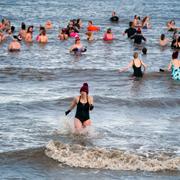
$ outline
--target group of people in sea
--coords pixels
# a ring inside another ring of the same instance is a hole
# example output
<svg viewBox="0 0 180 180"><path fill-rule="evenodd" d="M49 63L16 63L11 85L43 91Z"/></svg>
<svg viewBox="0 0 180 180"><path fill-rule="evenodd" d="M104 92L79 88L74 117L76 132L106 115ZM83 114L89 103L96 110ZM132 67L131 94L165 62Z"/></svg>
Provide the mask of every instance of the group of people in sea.
<svg viewBox="0 0 180 180"><path fill-rule="evenodd" d="M3 43L9 36L13 38L8 47L8 50L13 52L16 51L20 51L21 47L21 41L28 43L33 43L33 38L34 26L32 25L26 27L26 24L22 21L20 30L16 31L18 35L15 35L15 26L13 26L9 20L4 18L0 23L0 43ZM175 60L178 59L178 51L180 48L180 37L179 32L180 28L176 27L174 20L169 20L166 25L168 31L172 32L172 40L166 38L165 34L161 34L159 40L159 45L163 47L170 45L174 51L172 55L172 59L170 63L169 67L171 67L171 72L172 78L176 80L180 80L180 67L178 61ZM70 48L70 52L76 55L80 55L88 50L81 42L80 34L83 24L81 19L71 19L65 28L61 28L58 35L58 39L63 41L69 38L74 38L75 40L74 44ZM147 54L147 48L142 44L143 40L145 43L147 40L142 33L142 29L148 29L152 28L149 16L146 16L141 20L140 16L135 15L133 20L129 22L129 26L123 33L123 35L127 35L128 38L131 39L136 47L141 47L143 54ZM134 71L133 76L136 77L142 77L143 73L140 67L144 67L144 72L147 67L142 60L138 59L138 53L134 52L133 59L126 68L118 70L122 72L132 67ZM53 28L53 24L49 19L44 25L39 27L39 33L36 37L36 42L46 44L48 41L47 31ZM87 37L87 41L91 42L94 41L94 32L97 32L101 30L100 27L93 24L93 21L89 20L88 23L85 34ZM112 42L115 38L111 28L108 28L104 34L102 40ZM113 10L110 20L113 23L118 23L120 18L116 14Z"/></svg>
<svg viewBox="0 0 180 180"><path fill-rule="evenodd" d="M93 97L89 95L89 88L88 83L84 83L80 90L80 95L74 98L69 108L65 113L66 116L71 112L73 108L77 106L74 123L76 131L80 132L81 129L92 124L90 118L89 111L92 111L94 107L93 104ZM33 38L34 26L32 25L26 27L26 25L23 21L17 35L15 35L15 28L8 19L2 19L0 26L0 43L4 42L10 35L14 39L10 43L8 47L8 51L20 51L21 47L20 41L23 41L27 43L33 43ZM175 80L180 80L180 61L178 58L178 51L180 48L180 37L179 32L180 28L176 27L174 20L170 20L167 24L167 31L171 31L173 33L172 40L165 37L165 34L161 34L159 40L159 45L163 47L171 43L171 47L173 50L172 57L167 70L171 71L172 78ZM135 15L133 20L129 22L129 26L123 33L123 35L127 35L127 39L132 39L135 46L137 47L141 47L143 54L147 55L147 48L142 44L142 40L146 42L146 38L142 33L142 29L147 29L152 28L150 21L150 17L146 16L141 20L140 16ZM70 52L76 55L80 55L88 50L82 45L80 36L79 32L80 32L83 25L81 19L74 19L69 21L66 27L59 30L58 39L62 41L66 40L69 38L74 38L75 40L74 44L70 48ZM139 57L138 52L134 52L133 57L129 64L124 68L119 69L119 73L126 71L130 68L134 69L133 77L142 78L147 66ZM48 42L47 30L54 28L52 22L48 20L44 26L39 26L39 33L35 40L39 43L43 43L44 44ZM87 37L87 41L91 42L94 41L94 32L97 32L101 30L100 27L93 24L93 21L90 20L86 29L87 30L85 33ZM108 28L104 35L102 40L112 42L115 38L111 28ZM116 14L116 12L112 12L112 15L109 20L113 23L118 23L120 19ZM160 69L160 71L164 71L164 69ZM141 70L143 66L143 71Z"/></svg>

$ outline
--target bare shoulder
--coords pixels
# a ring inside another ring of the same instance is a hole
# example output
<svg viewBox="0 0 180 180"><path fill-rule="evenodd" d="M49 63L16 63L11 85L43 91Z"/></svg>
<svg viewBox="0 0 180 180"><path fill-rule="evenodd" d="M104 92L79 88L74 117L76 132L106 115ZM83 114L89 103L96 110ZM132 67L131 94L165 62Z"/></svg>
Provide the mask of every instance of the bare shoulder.
<svg viewBox="0 0 180 180"><path fill-rule="evenodd" d="M80 96L76 96L74 99L75 102L77 103L79 100Z"/></svg>
<svg viewBox="0 0 180 180"><path fill-rule="evenodd" d="M93 101L93 97L92 96L88 96L88 100L92 105Z"/></svg>

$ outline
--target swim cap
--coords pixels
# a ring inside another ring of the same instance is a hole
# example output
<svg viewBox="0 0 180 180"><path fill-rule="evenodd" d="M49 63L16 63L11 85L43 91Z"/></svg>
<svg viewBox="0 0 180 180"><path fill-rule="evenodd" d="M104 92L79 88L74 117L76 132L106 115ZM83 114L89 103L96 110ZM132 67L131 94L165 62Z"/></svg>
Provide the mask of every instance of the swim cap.
<svg viewBox="0 0 180 180"><path fill-rule="evenodd" d="M89 91L88 84L86 83L84 83L80 90L81 93L82 91L87 93L88 95Z"/></svg>

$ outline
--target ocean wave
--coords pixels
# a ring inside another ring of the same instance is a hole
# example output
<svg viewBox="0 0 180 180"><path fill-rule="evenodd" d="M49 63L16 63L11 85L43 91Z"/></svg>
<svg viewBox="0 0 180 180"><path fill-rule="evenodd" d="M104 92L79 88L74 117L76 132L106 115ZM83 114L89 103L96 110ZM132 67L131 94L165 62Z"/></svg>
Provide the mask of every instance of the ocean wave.
<svg viewBox="0 0 180 180"><path fill-rule="evenodd" d="M102 78L102 76L107 76L109 80L112 77L118 78L119 77L125 77L129 78L129 76L133 73L129 72L119 74L118 72L118 68L114 67L115 68L107 67L77 67L67 66L59 68L53 67L46 68L42 68L30 67L32 68L26 67L14 67L8 66L6 67L1 67L0 70L0 75L4 77L4 78L8 78L12 76L16 76L17 78L31 80L45 81L48 80L56 80L60 78L67 78L67 76L72 78L76 77L75 78L79 75L96 77ZM169 76L169 73L165 72L164 73L160 73L156 71L151 71L153 72L148 72L144 78L147 80L150 79L156 79L160 77Z"/></svg>
<svg viewBox="0 0 180 180"><path fill-rule="evenodd" d="M140 155L127 152L116 149L108 149L96 147L87 147L76 144L71 145L67 144L64 144L60 142L50 141L46 147L45 153L48 157L53 159L61 163L72 167L91 168L103 169L116 170L128 170L135 171L139 170L146 171L152 171L154 172L167 170L170 171L180 171L180 157L167 155L168 154L160 154L149 157L148 155Z"/></svg>
<svg viewBox="0 0 180 180"><path fill-rule="evenodd" d="M147 98L119 98L115 97L101 96L96 95L94 96L95 106L98 107L108 107L108 106L115 109L118 107L126 106L129 107L154 108L178 108L180 104L180 98L174 97L176 98L168 97ZM36 100L28 100L28 101L24 99L20 100L11 100L3 102L0 103L1 107L0 109L3 108L8 109L6 108L13 109L20 109L24 110L33 109L52 109L56 107L67 106L72 101L74 97L61 97L59 98L55 97L52 99L47 97L42 99Z"/></svg>

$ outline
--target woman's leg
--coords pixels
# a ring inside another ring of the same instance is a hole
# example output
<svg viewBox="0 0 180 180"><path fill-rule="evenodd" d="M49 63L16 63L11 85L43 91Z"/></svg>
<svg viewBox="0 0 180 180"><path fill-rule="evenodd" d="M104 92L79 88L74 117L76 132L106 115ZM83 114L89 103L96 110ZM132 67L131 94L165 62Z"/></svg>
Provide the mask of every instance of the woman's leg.
<svg viewBox="0 0 180 180"><path fill-rule="evenodd" d="M88 120L84 121L83 124L84 127L89 126L90 126L92 122L91 121L89 118Z"/></svg>
<svg viewBox="0 0 180 180"><path fill-rule="evenodd" d="M83 126L80 120L76 118L74 120L74 125L77 132L79 132L83 127Z"/></svg>

